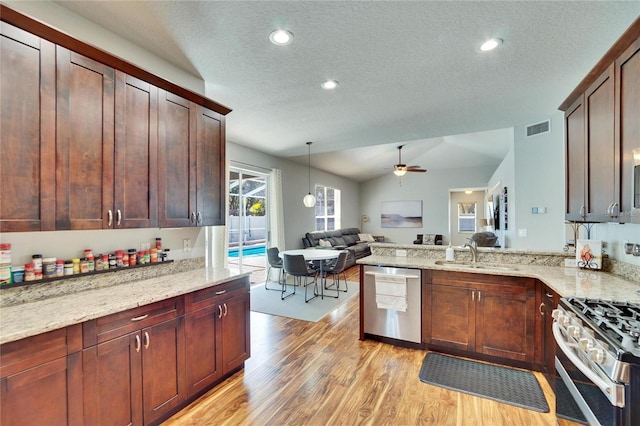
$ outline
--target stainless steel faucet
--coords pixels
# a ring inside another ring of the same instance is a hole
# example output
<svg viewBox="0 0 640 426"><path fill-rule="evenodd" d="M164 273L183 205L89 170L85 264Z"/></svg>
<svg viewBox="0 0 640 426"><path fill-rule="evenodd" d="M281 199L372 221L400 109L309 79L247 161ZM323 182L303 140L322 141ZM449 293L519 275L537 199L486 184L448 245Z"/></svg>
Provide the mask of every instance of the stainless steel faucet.
<svg viewBox="0 0 640 426"><path fill-rule="evenodd" d="M478 256L477 247L477 243L473 240L469 238L467 243L465 243L463 247L469 247L472 257L472 263L476 263Z"/></svg>

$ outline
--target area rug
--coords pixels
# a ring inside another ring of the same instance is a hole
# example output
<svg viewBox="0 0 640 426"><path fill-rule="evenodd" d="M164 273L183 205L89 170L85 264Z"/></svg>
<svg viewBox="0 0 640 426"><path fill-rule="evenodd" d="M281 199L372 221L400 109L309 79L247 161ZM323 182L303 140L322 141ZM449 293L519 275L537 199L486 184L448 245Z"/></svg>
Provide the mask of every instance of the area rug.
<svg viewBox="0 0 640 426"><path fill-rule="evenodd" d="M543 392L535 376L530 372L458 358L437 353L429 352L425 357L419 375L421 381L426 383L512 405L539 412L549 412L549 408Z"/></svg>
<svg viewBox="0 0 640 426"><path fill-rule="evenodd" d="M288 297L284 300L280 299L281 292L277 290L266 290L264 284L252 287L250 293L252 311L293 318L313 322L317 322L326 315L345 303L352 297L359 293L359 282L348 282L348 292L339 292L339 298L332 297L337 293L333 290L325 290L325 295L324 299L317 297L306 303L304 299L304 288L298 287L295 295ZM274 282L269 282L269 288L277 288L278 284ZM313 287L311 285L307 291L311 292ZM292 290L289 285L287 291Z"/></svg>

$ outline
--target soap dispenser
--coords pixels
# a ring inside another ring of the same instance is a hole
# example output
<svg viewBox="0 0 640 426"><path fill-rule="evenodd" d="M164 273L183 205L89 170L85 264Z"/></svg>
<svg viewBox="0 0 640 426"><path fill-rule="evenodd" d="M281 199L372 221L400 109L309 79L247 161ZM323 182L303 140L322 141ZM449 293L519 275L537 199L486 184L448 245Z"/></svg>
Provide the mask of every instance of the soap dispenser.
<svg viewBox="0 0 640 426"><path fill-rule="evenodd" d="M455 257L454 250L451 246L451 244L450 243L448 247L446 250L446 261L454 261Z"/></svg>

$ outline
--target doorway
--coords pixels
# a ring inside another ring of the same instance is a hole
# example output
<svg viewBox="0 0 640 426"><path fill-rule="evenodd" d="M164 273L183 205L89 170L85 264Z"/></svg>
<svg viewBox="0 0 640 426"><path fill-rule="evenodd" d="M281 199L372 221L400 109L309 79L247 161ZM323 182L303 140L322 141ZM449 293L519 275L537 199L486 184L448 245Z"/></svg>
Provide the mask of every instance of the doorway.
<svg viewBox="0 0 640 426"><path fill-rule="evenodd" d="M266 264L266 244L268 232L268 174L230 167L228 197L229 208L228 225L228 263L230 267L245 271L252 271L251 282L258 282L264 275Z"/></svg>
<svg viewBox="0 0 640 426"><path fill-rule="evenodd" d="M449 220L450 242L452 246L463 246L471 236L476 232L480 232L484 230L481 224L486 217L485 212L486 208L485 203L486 193L486 189L475 189L471 190L450 190L450 216Z"/></svg>

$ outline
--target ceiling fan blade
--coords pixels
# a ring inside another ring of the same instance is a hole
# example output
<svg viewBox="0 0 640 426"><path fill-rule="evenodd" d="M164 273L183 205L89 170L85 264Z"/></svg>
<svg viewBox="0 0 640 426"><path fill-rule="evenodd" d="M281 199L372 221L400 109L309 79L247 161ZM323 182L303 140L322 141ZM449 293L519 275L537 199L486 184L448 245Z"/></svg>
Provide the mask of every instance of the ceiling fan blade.
<svg viewBox="0 0 640 426"><path fill-rule="evenodd" d="M407 168L406 171L409 172L418 172L423 173L428 171L426 169L416 168Z"/></svg>

